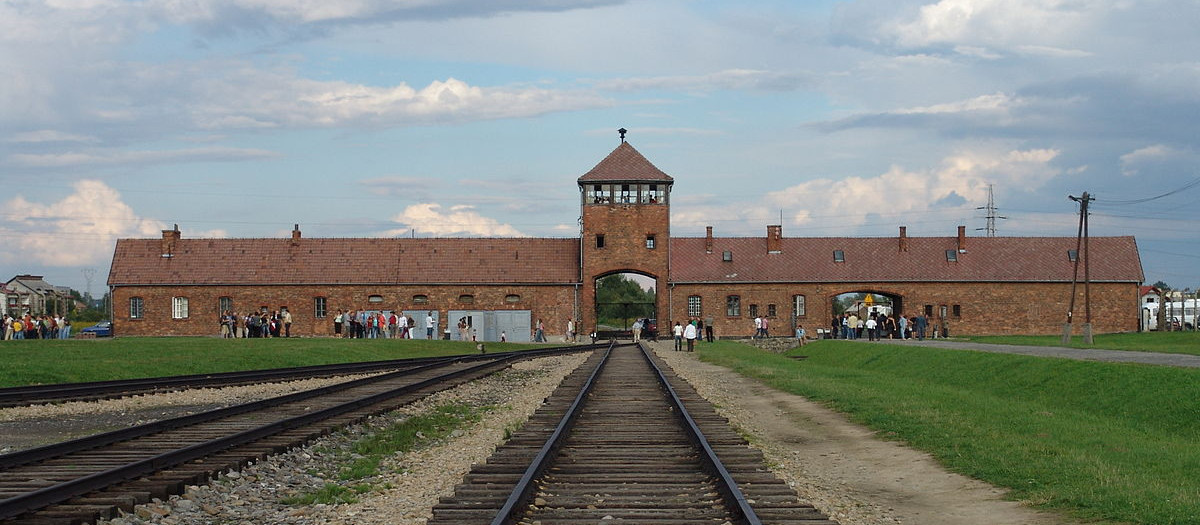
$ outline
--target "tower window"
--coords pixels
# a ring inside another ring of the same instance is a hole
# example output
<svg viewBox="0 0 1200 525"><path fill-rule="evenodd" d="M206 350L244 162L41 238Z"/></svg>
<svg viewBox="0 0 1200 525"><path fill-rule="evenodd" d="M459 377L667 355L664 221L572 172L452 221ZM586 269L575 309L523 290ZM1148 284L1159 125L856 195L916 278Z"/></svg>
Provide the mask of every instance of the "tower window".
<svg viewBox="0 0 1200 525"><path fill-rule="evenodd" d="M605 246L605 235L603 234L597 234L596 237L596 247L599 248L604 248Z"/></svg>
<svg viewBox="0 0 1200 525"><path fill-rule="evenodd" d="M655 235L649 233L646 237L645 245L647 249L655 249Z"/></svg>

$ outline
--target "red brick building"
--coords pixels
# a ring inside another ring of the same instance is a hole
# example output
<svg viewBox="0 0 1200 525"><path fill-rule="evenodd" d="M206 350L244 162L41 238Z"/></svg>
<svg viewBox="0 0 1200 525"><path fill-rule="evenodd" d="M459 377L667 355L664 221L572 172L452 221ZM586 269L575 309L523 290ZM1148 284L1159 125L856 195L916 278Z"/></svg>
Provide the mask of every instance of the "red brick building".
<svg viewBox="0 0 1200 525"><path fill-rule="evenodd" d="M421 323L428 311L437 319L439 336L461 319L469 320L482 340L528 340L532 326L541 318L549 334L561 337L568 319L577 319L585 334L595 323L595 280L616 273L637 273L654 280L659 325L695 316L710 321L718 336L750 336L756 314L769 318L773 334L789 333L796 322L813 330L829 325L836 296L849 292L868 292L890 298L897 315L925 314L933 324L956 334L1059 334L1070 302L1076 242L1074 237L966 237L964 227L947 237L908 237L903 226L890 238L786 238L780 225L767 225L764 237L714 237L711 226L704 237L672 237L670 227L671 179L625 141L578 181L583 231L580 238L361 238L357 239L303 238L298 225L289 239L186 239L178 229L165 230L161 239L119 239L108 282L112 292L114 330L119 335L216 335L220 311L289 310L294 318L293 335L332 335L334 317L342 310L403 311ZM1094 237L1090 239L1091 312L1094 332L1139 330L1139 287L1144 277L1133 237ZM1076 291L1076 322L1083 322L1084 288L1081 282Z"/></svg>

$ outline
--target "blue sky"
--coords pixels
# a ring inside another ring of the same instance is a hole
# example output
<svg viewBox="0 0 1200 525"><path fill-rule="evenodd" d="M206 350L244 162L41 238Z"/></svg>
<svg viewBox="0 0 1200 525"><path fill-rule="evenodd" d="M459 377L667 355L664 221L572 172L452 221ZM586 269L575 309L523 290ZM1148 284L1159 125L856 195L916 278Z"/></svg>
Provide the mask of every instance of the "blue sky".
<svg viewBox="0 0 1200 525"><path fill-rule="evenodd" d="M101 294L116 238L153 237L177 223L185 237L283 237L298 223L306 237L455 236L575 237L579 212L575 180L618 145L617 127L629 128L628 141L676 180L672 206L674 236L701 236L708 225L720 236L761 236L782 217L784 236L893 236L902 224L912 236L953 236L959 224L982 236L988 187L994 188L998 235L1074 236L1079 216L1068 195L1093 194L1092 235L1136 235L1148 284L1160 280L1179 288L1200 288L1200 237L1192 217L1200 176L1200 32L1200 3L1162 0L998 0L779 2L559 0L139 0L0 0L0 236L0 276L40 273L51 283L86 289L85 268L97 270L91 292Z"/></svg>

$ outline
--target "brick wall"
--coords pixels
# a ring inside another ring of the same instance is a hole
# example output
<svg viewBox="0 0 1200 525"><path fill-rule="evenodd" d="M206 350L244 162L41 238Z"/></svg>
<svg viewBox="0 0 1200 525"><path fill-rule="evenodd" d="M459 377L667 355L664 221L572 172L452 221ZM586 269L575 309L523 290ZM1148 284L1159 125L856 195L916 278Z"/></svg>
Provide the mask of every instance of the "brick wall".
<svg viewBox="0 0 1200 525"><path fill-rule="evenodd" d="M231 297L234 310L242 314L265 306L272 311L286 306L293 316L292 336L324 336L333 334L333 319L340 310L437 310L444 330L448 310L530 310L533 321L544 319L549 334L561 335L565 321L574 311L576 288L570 285L562 286L358 286L190 286L118 287L113 290L114 331L119 336L219 335L220 297ZM172 319L172 297L187 297L190 315L185 319ZM130 320L130 298L137 296L143 300L143 318ZM315 318L315 297L325 297L327 315L323 318ZM414 295L426 295L428 303L413 302ZM459 301L463 294L473 296L471 303ZM371 295L381 295L383 302L370 302ZM518 302L509 302L506 298L510 295L520 296Z"/></svg>
<svg viewBox="0 0 1200 525"><path fill-rule="evenodd" d="M669 206L662 204L584 204L582 213L583 219L583 284L581 288L581 326L589 330L595 326L595 280L606 275L623 272L636 272L656 278L655 290L660 291L657 298L657 312L666 312L668 307L666 296L661 291L667 288L670 231L669 226ZM655 248L649 249L646 245L647 234L655 237ZM596 236L603 234L605 239L603 248L597 247Z"/></svg>

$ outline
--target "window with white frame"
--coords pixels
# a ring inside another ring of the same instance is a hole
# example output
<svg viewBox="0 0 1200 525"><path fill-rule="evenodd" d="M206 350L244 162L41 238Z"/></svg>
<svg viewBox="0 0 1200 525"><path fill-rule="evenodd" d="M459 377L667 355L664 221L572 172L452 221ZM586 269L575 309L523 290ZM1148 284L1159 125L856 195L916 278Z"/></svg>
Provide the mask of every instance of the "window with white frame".
<svg viewBox="0 0 1200 525"><path fill-rule="evenodd" d="M184 319L189 317L188 308L188 298L184 297L172 297L172 319Z"/></svg>
<svg viewBox="0 0 1200 525"><path fill-rule="evenodd" d="M325 318L327 315L327 297L314 297L314 316L317 318Z"/></svg>
<svg viewBox="0 0 1200 525"><path fill-rule="evenodd" d="M801 318L806 316L805 295L793 295L793 316L796 318Z"/></svg>
<svg viewBox="0 0 1200 525"><path fill-rule="evenodd" d="M702 314L702 298L698 295L693 295L688 297L687 302L688 317L700 317Z"/></svg>
<svg viewBox="0 0 1200 525"><path fill-rule="evenodd" d="M142 297L130 297L130 306L129 315L130 319L141 319L144 315L144 301Z"/></svg>

